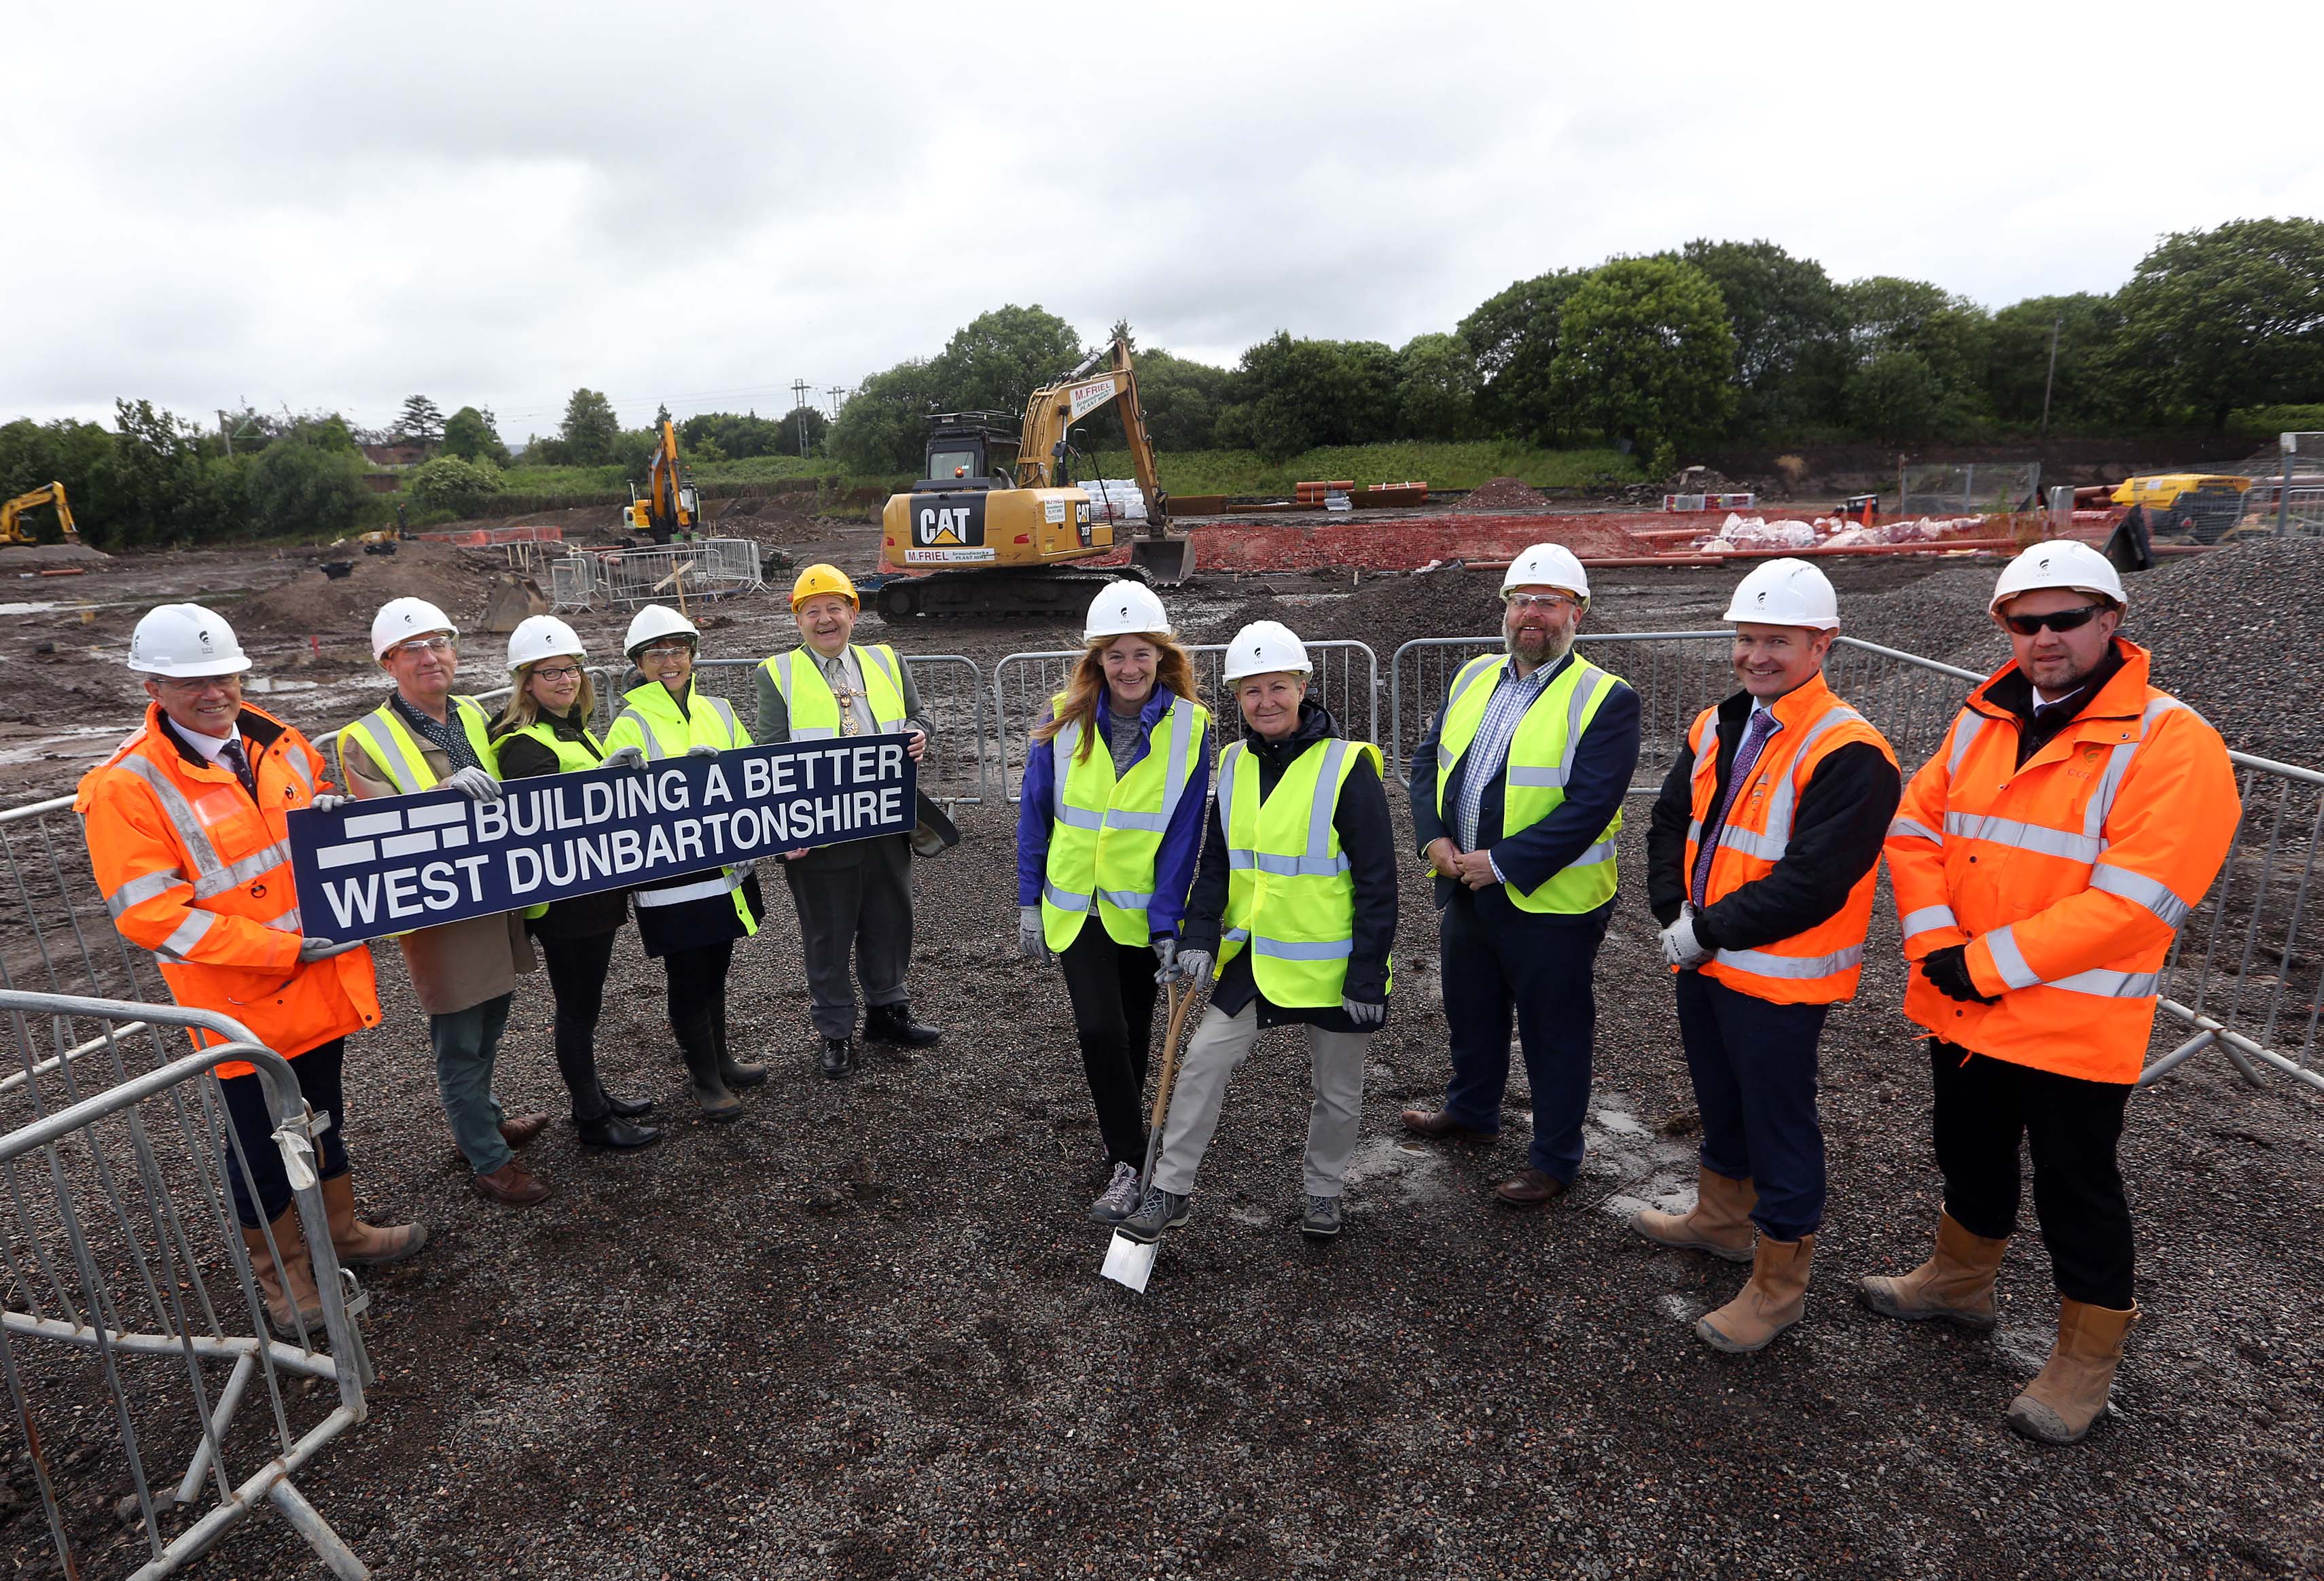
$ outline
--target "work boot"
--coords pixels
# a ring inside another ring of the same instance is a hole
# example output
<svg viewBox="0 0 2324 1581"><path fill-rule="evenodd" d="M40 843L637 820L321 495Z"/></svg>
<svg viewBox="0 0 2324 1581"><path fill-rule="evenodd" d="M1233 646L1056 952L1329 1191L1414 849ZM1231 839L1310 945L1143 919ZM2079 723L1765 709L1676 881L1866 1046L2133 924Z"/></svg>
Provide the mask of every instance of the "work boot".
<svg viewBox="0 0 2324 1581"><path fill-rule="evenodd" d="M1091 1204L1086 1216L1094 1222L1118 1225L1133 1215L1140 1205L1139 1170L1129 1164L1116 1162L1106 1189Z"/></svg>
<svg viewBox="0 0 2324 1581"><path fill-rule="evenodd" d="M2007 1247L2007 1239L1978 1236L1941 1212L1933 1252L1928 1261L1903 1276L1863 1276L1858 1282L1858 1299L1863 1305L1884 1316L1906 1320L1943 1319L1975 1330L1991 1330L1996 1325L1995 1281Z"/></svg>
<svg viewBox="0 0 2324 1581"><path fill-rule="evenodd" d="M719 1067L718 1046L715 1034L706 1023L696 1022L681 1036L680 1042L693 1093L702 1120L710 1123L730 1123L742 1118L745 1110L724 1084Z"/></svg>
<svg viewBox="0 0 2324 1581"><path fill-rule="evenodd" d="M849 1038L826 1036L821 1039L820 1064L823 1074L835 1079L846 1076L853 1066L853 1041Z"/></svg>
<svg viewBox="0 0 2324 1581"><path fill-rule="evenodd" d="M1756 1188L1749 1179L1733 1179L1700 1166L1697 1203L1684 1215L1674 1215L1643 1208L1630 1219L1631 1227L1647 1239L1667 1247L1702 1250L1725 1260L1740 1262L1752 1261L1755 1230L1748 1216L1757 1200Z"/></svg>
<svg viewBox="0 0 2324 1581"><path fill-rule="evenodd" d="M309 1253L294 1205L265 1229L244 1226L242 1232L254 1275L264 1301L269 1325L278 1337L297 1342L300 1323L305 1323L309 1343L321 1343L324 1313ZM270 1229L284 1264L280 1271L266 1241Z"/></svg>
<svg viewBox="0 0 2324 1581"><path fill-rule="evenodd" d="M1119 1231L1131 1240L1143 1244L1156 1243L1165 1232L1181 1227L1189 1220L1189 1195L1168 1192L1157 1188L1149 1188L1138 1212L1118 1225Z"/></svg>
<svg viewBox="0 0 2324 1581"><path fill-rule="evenodd" d="M549 1186L525 1170L522 1165L512 1159L498 1170L473 1175L472 1179L476 1191L490 1199L512 1207L530 1206L547 1198L552 1193Z"/></svg>
<svg viewBox="0 0 2324 1581"><path fill-rule="evenodd" d="M1752 1276L1732 1301L1698 1320L1693 1330L1709 1345L1729 1354L1749 1354L1761 1350L1803 1316L1815 1236L1811 1234L1794 1243L1779 1242L1763 1234L1757 1239Z"/></svg>
<svg viewBox="0 0 2324 1581"><path fill-rule="evenodd" d="M727 1031L722 1019L712 1022L711 1030L716 1049L721 1080L730 1089L744 1088L763 1082L769 1074L763 1062L734 1059L730 1050Z"/></svg>
<svg viewBox="0 0 2324 1581"><path fill-rule="evenodd" d="M2006 1416L2009 1426L2023 1436L2051 1445L2070 1445L2080 1441L2107 1408L2111 1382L2123 1354L2126 1334L2142 1314L2135 1303L2127 1310L2112 1309L2062 1299L2058 1336L2042 1373L2014 1400Z"/></svg>
<svg viewBox="0 0 2324 1581"><path fill-rule="evenodd" d="M900 1003L866 1006L863 1035L869 1040L902 1047L923 1047L939 1042L943 1034L939 1028L914 1021L908 1003Z"/></svg>
<svg viewBox="0 0 2324 1581"><path fill-rule="evenodd" d="M320 1182L334 1250L340 1263L355 1266L384 1264L402 1261L419 1253L428 1241L426 1225L415 1223L375 1226L363 1223L355 1216L351 1174L344 1174Z"/></svg>
<svg viewBox="0 0 2324 1581"><path fill-rule="evenodd" d="M602 1150L632 1150L646 1147L660 1140L664 1132L659 1127L641 1124L618 1114L609 1113L598 1120L576 1123L579 1142L586 1147Z"/></svg>
<svg viewBox="0 0 2324 1581"><path fill-rule="evenodd" d="M1304 1236L1317 1240L1333 1238L1340 1233L1342 1223L1342 1202L1339 1197L1324 1197L1310 1194L1305 1197L1305 1209L1299 1226Z"/></svg>

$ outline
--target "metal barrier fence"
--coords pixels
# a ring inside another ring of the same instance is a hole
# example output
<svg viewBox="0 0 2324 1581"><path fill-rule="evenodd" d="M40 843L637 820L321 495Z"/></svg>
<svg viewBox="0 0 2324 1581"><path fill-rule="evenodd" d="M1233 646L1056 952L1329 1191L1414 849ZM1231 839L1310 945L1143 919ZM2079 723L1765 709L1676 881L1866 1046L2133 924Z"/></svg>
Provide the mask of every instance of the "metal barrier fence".
<svg viewBox="0 0 2324 1581"><path fill-rule="evenodd" d="M763 586L760 544L750 539L717 538L670 545L598 552L573 553L549 563L549 594L553 607L561 611L581 610L609 604L636 605L656 601L678 601L675 582L682 569L685 594L687 598L713 598L761 589Z"/></svg>
<svg viewBox="0 0 2324 1581"><path fill-rule="evenodd" d="M1083 650L1016 652L1000 660L994 667L995 761L1010 802L1019 800L1023 762L1029 737L1083 653ZM1305 643L1314 671L1310 689L1349 735L1385 744L1379 733L1379 674L1374 650L1358 640L1330 640ZM1221 673L1227 644L1206 644L1186 648L1194 666L1198 689L1215 713L1231 710Z"/></svg>
<svg viewBox="0 0 2324 1581"><path fill-rule="evenodd" d="M317 1127L289 1063L225 1017L171 1005L0 989L0 1009L14 1029L17 1066L0 1092L0 1170L11 1216L0 1227L7 1290L0 1319L0 1364L61 1574L83 1576L120 1546L143 1549L137 1578L174 1574L268 1502L341 1578L370 1574L290 1480L311 1457L365 1416L370 1372L355 1319L364 1299L337 1264L312 1160ZM220 1145L247 1167L210 1073L223 1060L251 1061L272 1115L322 1300L320 1333L293 1314L294 1343L270 1337L265 1302L229 1197ZM189 1054L178 1030L195 1026L230 1040ZM337 1385L335 1405L291 1385L304 1379ZM115 1475L124 1465L132 1496L116 1500Z"/></svg>

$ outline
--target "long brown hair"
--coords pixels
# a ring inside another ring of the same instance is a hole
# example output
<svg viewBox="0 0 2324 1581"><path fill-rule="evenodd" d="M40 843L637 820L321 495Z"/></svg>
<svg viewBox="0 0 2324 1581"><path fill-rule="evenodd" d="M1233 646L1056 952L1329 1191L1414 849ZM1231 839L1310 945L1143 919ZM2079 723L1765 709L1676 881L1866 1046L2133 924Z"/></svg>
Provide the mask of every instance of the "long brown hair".
<svg viewBox="0 0 2324 1581"><path fill-rule="evenodd" d="M493 722L492 730L497 734L525 728L539 721L539 705L529 690L529 683L539 661L525 664L514 674L512 693L498 719ZM586 661L582 661L581 683L573 706L585 721L593 717L595 698L594 682ZM578 655L559 655L577 660Z"/></svg>
<svg viewBox="0 0 2324 1581"><path fill-rule="evenodd" d="M1102 653L1126 633L1090 641L1069 679L1063 705L1054 717L1034 729L1032 739L1047 744L1070 722L1082 726L1076 759L1086 761L1098 734L1096 722L1107 689ZM1135 633L1157 648L1156 687L1198 703L1202 701L1189 655L1172 637L1157 633Z"/></svg>

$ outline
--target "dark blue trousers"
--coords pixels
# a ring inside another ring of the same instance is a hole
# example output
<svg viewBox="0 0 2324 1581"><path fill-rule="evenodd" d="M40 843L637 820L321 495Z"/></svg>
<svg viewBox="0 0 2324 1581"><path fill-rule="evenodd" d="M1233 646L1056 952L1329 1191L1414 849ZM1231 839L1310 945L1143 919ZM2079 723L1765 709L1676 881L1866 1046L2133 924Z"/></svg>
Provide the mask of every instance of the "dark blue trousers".
<svg viewBox="0 0 2324 1581"><path fill-rule="evenodd" d="M1546 1175L1570 1183L1583 1156L1582 1126L1591 1089L1594 1024L1593 965L1610 917L1612 905L1582 915L1550 915L1523 911L1495 892L1483 901L1462 886L1451 894L1440 918L1441 966L1452 1070L1444 1108L1458 1123L1481 1132L1498 1133L1508 1072L1513 1013L1531 1090L1534 1126L1528 1162Z"/></svg>
<svg viewBox="0 0 2324 1581"><path fill-rule="evenodd" d="M1793 1242L1820 1228L1826 1196L1825 1154L1817 1106L1817 1046L1829 1005L1775 1004L1729 987L1697 970L1676 973L1677 1014L1703 1132L1699 1158L1704 1168L1731 1179L1751 1179L1758 1195L1751 1218L1772 1241Z"/></svg>

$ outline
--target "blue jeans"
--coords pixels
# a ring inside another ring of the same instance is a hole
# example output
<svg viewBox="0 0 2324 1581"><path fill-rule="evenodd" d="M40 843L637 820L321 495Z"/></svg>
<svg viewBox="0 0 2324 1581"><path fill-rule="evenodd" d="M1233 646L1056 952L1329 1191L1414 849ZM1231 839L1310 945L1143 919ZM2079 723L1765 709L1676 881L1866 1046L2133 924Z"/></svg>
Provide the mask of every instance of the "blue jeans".
<svg viewBox="0 0 2324 1581"><path fill-rule="evenodd" d="M512 1153L498 1129L505 1114L491 1089L498 1045L513 1000L512 992L456 1012L429 1017L429 1028L441 1101L455 1141L476 1174L493 1174L511 1161Z"/></svg>
<svg viewBox="0 0 2324 1581"><path fill-rule="evenodd" d="M1752 1179L1758 1197L1751 1219L1770 1240L1790 1243L1818 1230L1823 1215L1826 1192L1825 1154L1817 1106L1817 1046L1829 1006L1773 1003L1735 990L1693 969L1675 974L1678 1021L1702 1126L1702 1167L1730 1179Z"/></svg>
<svg viewBox="0 0 2324 1581"><path fill-rule="evenodd" d="M1594 1029L1593 966L1613 907L1577 915L1536 914L1489 901L1494 915L1485 916L1472 892L1462 888L1451 895L1440 917L1441 971L1452 1069L1444 1111L1459 1123L1480 1132L1498 1133L1508 1072L1512 1013L1528 1077L1535 1124L1527 1161L1557 1180L1571 1182L1583 1156L1582 1129L1591 1088Z"/></svg>

